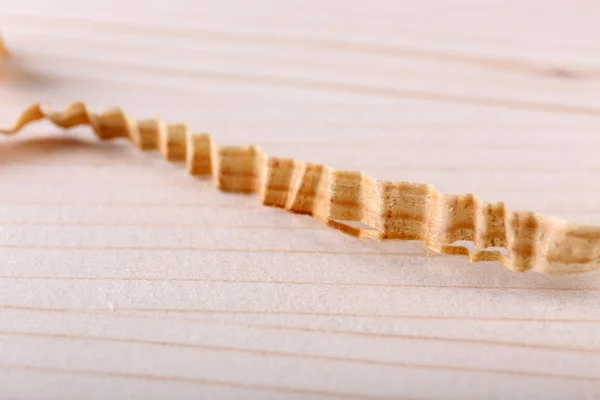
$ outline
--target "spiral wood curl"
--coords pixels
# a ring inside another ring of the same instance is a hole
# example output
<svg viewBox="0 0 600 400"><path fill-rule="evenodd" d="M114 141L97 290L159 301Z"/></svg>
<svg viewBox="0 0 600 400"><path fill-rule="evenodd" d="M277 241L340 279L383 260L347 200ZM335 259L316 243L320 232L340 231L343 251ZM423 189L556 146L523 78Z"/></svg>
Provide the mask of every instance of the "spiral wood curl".
<svg viewBox="0 0 600 400"><path fill-rule="evenodd" d="M343 171L295 160L269 156L255 146L242 147L218 146L208 134L191 134L186 125L180 124L168 125L159 118L135 121L117 107L101 114L93 114L82 102L75 102L61 112L47 111L37 103L22 112L12 129L0 131L5 134L14 134L30 123L45 119L64 129L88 124L101 140L126 138L143 151L158 150L167 161L186 163L188 172L193 175L212 175L216 186L224 192L256 193L263 205L282 208L294 213L310 215L330 226L352 236L387 241L422 240L428 248L438 253L467 256L471 262L497 261L513 271L520 272L531 270L547 273L564 274L589 271L600 267L600 228L573 225L559 219L530 212L512 212L502 203L486 204L473 195L448 195L437 192L431 185L406 182L379 181L357 172ZM451 245L457 241L472 241L478 250L471 252L464 246ZM360 221L373 229L355 228L338 221ZM490 247L501 247L507 249L508 257L495 250L484 250Z"/></svg>

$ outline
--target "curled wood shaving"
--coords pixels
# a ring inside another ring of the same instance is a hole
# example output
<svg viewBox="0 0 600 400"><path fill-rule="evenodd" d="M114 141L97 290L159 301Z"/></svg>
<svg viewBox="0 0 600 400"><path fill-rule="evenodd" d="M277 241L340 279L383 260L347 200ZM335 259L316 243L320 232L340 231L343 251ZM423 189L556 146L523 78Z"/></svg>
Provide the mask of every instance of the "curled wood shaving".
<svg viewBox="0 0 600 400"><path fill-rule="evenodd" d="M212 175L218 189L228 192L256 193L263 205L282 208L294 213L310 215L331 227L355 237L391 241L414 240L423 241L428 248L438 253L467 256L471 262L497 261L513 271L520 272L531 270L545 273L564 274L589 271L600 267L600 228L574 225L558 219L529 212L512 212L502 203L488 204L469 194L456 196L439 193L430 185L407 182L379 181L357 172L343 171L295 160L269 156L255 146L242 147L218 146L208 134L191 134L185 124L168 125L159 118L136 121L117 108L95 115L82 102L75 102L61 112L48 111L36 103L22 112L12 129L0 131L5 134L14 134L33 121L47 119L59 127L67 129L80 125L89 125L101 140L127 138L141 150L158 150L167 161L186 162L188 172L193 175ZM465 247L452 244L458 241L472 241L477 250L471 252ZM359 221L373 229L356 228L339 221ZM506 248L506 256L490 247Z"/></svg>
<svg viewBox="0 0 600 400"><path fill-rule="evenodd" d="M8 57L9 53L9 52L3 40L2 36L0 36L0 58Z"/></svg>

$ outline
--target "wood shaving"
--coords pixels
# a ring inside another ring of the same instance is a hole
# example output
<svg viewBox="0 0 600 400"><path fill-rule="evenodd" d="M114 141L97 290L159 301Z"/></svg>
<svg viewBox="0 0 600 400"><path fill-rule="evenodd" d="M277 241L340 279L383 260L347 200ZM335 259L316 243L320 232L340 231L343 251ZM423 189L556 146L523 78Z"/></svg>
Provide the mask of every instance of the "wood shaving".
<svg viewBox="0 0 600 400"><path fill-rule="evenodd" d="M8 57L9 53L9 52L3 40L2 36L0 36L0 58Z"/></svg>
<svg viewBox="0 0 600 400"><path fill-rule="evenodd" d="M358 172L344 171L296 160L269 156L255 146L242 147L218 146L208 134L191 134L186 125L180 124L168 125L159 118L136 121L117 108L95 115L82 102L75 102L61 112L52 112L35 103L23 111L12 128L0 132L13 135L30 123L45 119L64 129L88 124L101 140L126 138L143 151L158 150L167 161L186 163L188 172L193 175L211 175L221 191L243 193L256 193L263 205L281 208L294 213L310 215L329 226L353 237L392 241L416 240L424 242L427 248L441 254L467 256L471 262L497 261L516 273L532 270L550 274L568 274L594 270L600 266L600 228L574 225L558 219L529 212L510 211L503 203L484 203L472 194L450 195L439 193L431 185L408 182L391 182L375 180ZM458 241L471 241L477 250L471 251L464 246L452 245ZM358 221L373 229L356 228L340 221ZM508 251L506 256L490 247L504 248Z"/></svg>

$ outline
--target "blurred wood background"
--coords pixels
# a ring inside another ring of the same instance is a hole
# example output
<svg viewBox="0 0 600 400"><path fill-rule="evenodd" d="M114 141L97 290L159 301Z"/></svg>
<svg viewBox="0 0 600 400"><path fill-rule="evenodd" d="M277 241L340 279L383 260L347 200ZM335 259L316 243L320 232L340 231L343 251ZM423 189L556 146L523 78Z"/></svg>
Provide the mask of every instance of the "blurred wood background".
<svg viewBox="0 0 600 400"><path fill-rule="evenodd" d="M260 206L256 198L219 193L210 182L187 177L182 166L165 164L157 154L141 154L121 142L97 143L86 128L64 133L44 123L28 128L25 135L0 141L0 398L183 398L530 399L600 399L600 273L563 277L511 273L495 263L472 265L463 259L427 255L417 244L356 241L309 219ZM346 169L360 170L382 179L428 182L449 193L474 192L489 201L505 200L514 209L532 209L582 223L600 224L600 41L600 5L586 0L321 1L235 0L211 1L21 1L1 5L0 29L14 56L0 71L0 121L8 126L23 107L36 100L58 108L83 99L97 112L118 104L138 119L161 114L168 122L186 122L194 131L211 133L220 144L258 144L274 156L293 157Z"/></svg>

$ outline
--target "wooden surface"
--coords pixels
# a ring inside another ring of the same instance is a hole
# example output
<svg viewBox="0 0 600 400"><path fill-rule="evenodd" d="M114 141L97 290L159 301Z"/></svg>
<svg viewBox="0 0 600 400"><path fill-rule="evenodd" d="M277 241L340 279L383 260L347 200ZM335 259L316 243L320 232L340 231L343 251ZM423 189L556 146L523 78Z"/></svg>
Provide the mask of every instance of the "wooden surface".
<svg viewBox="0 0 600 400"><path fill-rule="evenodd" d="M65 134L47 124L38 124L21 137L0 140L0 398L263 398L526 399L600 399L600 273L563 277L511 273L498 264L471 265L461 258L428 256L418 244L356 241L307 218L260 206L255 198L218 193L210 182L187 177L181 166L166 164L157 154L140 154L123 142L97 143L85 128ZM600 138L600 7L592 1L337 1L93 1L28 1L5 3L0 11L0 28L14 55L0 75L0 120L7 126L22 107L37 100L58 108L74 100L86 100L97 112L117 104L139 119L159 114L170 122L187 122L194 131L209 131L222 144L258 144L271 154L367 172L378 179L426 181L449 193L474 192L489 201L505 200L511 208L536 210L581 223L600 224Z"/></svg>

